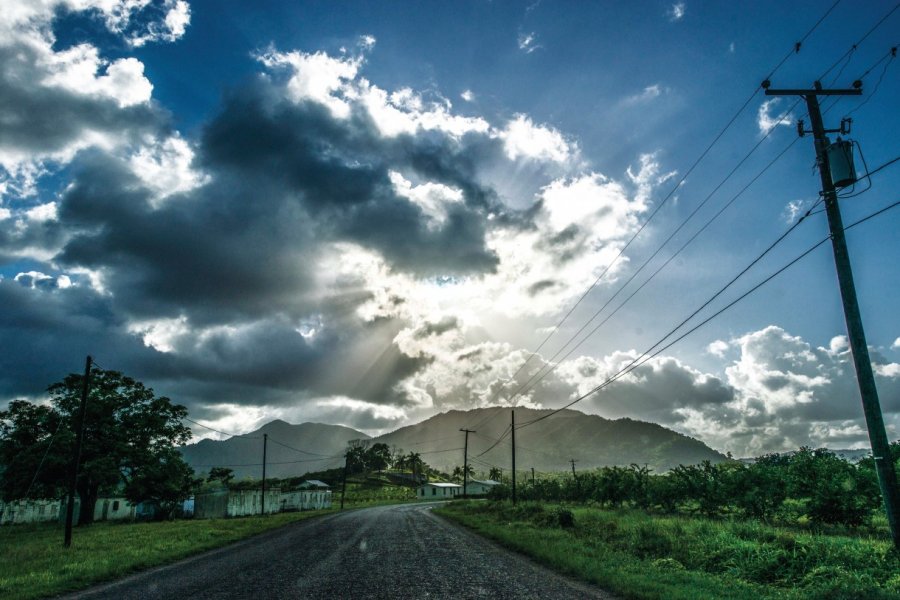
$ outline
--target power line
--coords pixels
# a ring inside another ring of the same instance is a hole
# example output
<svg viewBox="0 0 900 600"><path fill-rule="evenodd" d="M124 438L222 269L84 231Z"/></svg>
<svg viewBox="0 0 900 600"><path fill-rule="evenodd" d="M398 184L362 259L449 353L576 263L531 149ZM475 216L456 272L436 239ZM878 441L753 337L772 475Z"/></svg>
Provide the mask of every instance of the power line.
<svg viewBox="0 0 900 600"><path fill-rule="evenodd" d="M591 390L568 403L564 406L536 419L526 422L517 428L523 428L555 415L599 391L652 359L728 310L830 240L830 235L819 241L786 264L723 307L663 347L648 355L649 351L660 343L659 342L643 353L619 371ZM845 227L844 231L857 226L900 205L900 201L897 201ZM662 339L669 337L670 333Z"/></svg>
<svg viewBox="0 0 900 600"><path fill-rule="evenodd" d="M643 222L637 230L595 280L541 342L510 378L513 382L518 374L537 354L566 321L592 290L596 287L655 216L727 131L753 99L762 86L755 87L753 91L737 111L692 164L680 179ZM841 0L836 0L806 33L770 72L767 79L771 78L791 56L799 52L802 45L807 39L839 4ZM486 417L471 427L475 429L500 414L496 412ZM491 403L495 401L500 393L500 389L491 398Z"/></svg>
<svg viewBox="0 0 900 600"><path fill-rule="evenodd" d="M275 439L269 434L269 440L281 446L294 451L304 454L322 457L326 455L307 451L299 449L279 441Z"/></svg>
<svg viewBox="0 0 900 600"><path fill-rule="evenodd" d="M516 394L529 391L549 374L555 371L559 364L574 352L602 326L606 323L638 293L647 285L664 269L724 212L739 198L793 146L799 138L795 138L791 142L737 193L714 214L639 286L612 311L557 361L556 360L569 344L573 342L600 313L608 307L610 303L658 253L674 236L670 236L639 268L595 314L548 360L549 367L543 367L515 392ZM679 229L688 221L684 221ZM693 217L693 212L688 218ZM711 193L704 202L709 199ZM748 154L741 162L747 158ZM716 189L722 185L723 181Z"/></svg>
<svg viewBox="0 0 900 600"><path fill-rule="evenodd" d="M233 437L251 439L262 439L261 436L252 436L245 434L238 434L226 432L209 426L196 421L187 417L182 417L182 419L188 421L206 429L228 436Z"/></svg>
<svg viewBox="0 0 900 600"><path fill-rule="evenodd" d="M687 223L710 198L736 171L774 130L774 127L749 152L716 187L654 252L625 282L575 334L570 337L550 359L547 363L552 363L590 324L612 301L649 263ZM787 152L796 142L796 137L790 144L699 230L666 261L611 313L567 352L563 356L562 361L578 348L645 286L705 229L753 183ZM514 392L513 398L524 391L530 390L545 377L556 369L560 362L542 367ZM893 10L879 20L844 56L848 56L900 6L899 2ZM799 98L783 115L790 113L800 102ZM820 75L820 79L826 76L833 66ZM863 76L867 75L875 67L873 66Z"/></svg>

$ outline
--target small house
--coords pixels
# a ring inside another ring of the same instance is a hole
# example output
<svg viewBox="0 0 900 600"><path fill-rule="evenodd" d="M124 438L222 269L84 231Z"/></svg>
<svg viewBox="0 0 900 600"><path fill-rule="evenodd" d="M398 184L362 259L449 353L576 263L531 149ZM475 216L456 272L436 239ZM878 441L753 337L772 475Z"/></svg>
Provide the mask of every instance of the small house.
<svg viewBox="0 0 900 600"><path fill-rule="evenodd" d="M500 482L492 480L469 480L467 487L467 495L472 496L479 496L486 495L496 486L500 485Z"/></svg>
<svg viewBox="0 0 900 600"><path fill-rule="evenodd" d="M462 486L454 483L430 482L422 485L417 488L417 498L422 499L447 499L454 498L461 495Z"/></svg>

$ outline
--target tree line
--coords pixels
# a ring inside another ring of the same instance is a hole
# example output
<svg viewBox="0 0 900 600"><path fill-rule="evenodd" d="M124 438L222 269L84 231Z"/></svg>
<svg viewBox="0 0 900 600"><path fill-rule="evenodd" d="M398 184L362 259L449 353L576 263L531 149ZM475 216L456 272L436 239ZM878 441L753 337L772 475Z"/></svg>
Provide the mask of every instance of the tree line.
<svg viewBox="0 0 900 600"><path fill-rule="evenodd" d="M518 499L559 502L592 502L608 508L632 507L660 513L689 512L711 517L733 515L766 521L803 519L814 525L842 525L854 527L864 524L881 511L881 501L873 458L869 457L854 465L828 450L804 447L793 453L764 455L749 465L735 460L714 464L706 460L698 465L682 465L664 474L656 474L646 467L637 465L605 467L567 477L541 478L533 483L529 481L517 488ZM505 484L493 489L492 499L508 499L512 489ZM900 442L894 442L891 447L894 462L900 461Z"/></svg>

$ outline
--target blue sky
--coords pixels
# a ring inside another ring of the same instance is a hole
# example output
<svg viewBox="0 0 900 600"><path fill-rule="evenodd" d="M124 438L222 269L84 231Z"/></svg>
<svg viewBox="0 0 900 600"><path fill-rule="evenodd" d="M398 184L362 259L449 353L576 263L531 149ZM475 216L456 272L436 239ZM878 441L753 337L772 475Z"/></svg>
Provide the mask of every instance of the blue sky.
<svg viewBox="0 0 900 600"><path fill-rule="evenodd" d="M794 124L806 111L790 97L770 102L757 87L823 15L828 15L772 75L772 87L808 87L829 68L824 85L846 87L863 74L863 97L823 103L829 128L852 111L852 134L872 170L899 155L898 62L890 57L900 17L893 2L583 2L335 3L154 0L21 0L0 16L0 108L8 117L0 121L0 289L6 311L0 322L0 405L16 397L42 401L44 389L93 355L103 367L125 371L189 407L193 417L224 430L245 431L273 418L341 423L373 433L407 424L444 410L500 404L557 407L615 374L728 281L815 203L819 187L810 136L799 140L692 243L564 361L552 355L637 271L610 306L615 307L797 137ZM625 416L655 421L739 455L806 445L865 446L830 247L825 245L745 301L576 408L614 418ZM900 436L900 362L896 213L889 212L847 233L891 440ZM713 306L721 306L827 235L824 213L813 214ZM871 190L841 203L848 224L896 201L900 170L896 162L874 176ZM609 270L534 358L524 361L609 264ZM705 198L707 202L643 271L637 269ZM756 94L703 160L684 178L697 158L756 89ZM758 148L731 177L725 177L758 142Z"/></svg>

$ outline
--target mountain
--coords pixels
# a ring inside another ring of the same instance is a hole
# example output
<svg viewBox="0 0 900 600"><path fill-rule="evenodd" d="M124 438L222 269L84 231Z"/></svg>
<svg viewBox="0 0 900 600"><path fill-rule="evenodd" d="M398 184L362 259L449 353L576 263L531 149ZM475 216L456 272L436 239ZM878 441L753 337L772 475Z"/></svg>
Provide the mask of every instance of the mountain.
<svg viewBox="0 0 900 600"><path fill-rule="evenodd" d="M298 476L310 471L316 471L343 466L343 455L350 440L369 439L368 435L347 427L316 423L290 424L281 420L275 420L266 424L259 429L242 436L219 441L207 439L181 448L183 457L198 473L207 472L214 466L223 466L233 469L237 479L248 477L261 478L263 443L263 434L269 435L266 453L267 477L281 477ZM329 459L322 457L339 457Z"/></svg>
<svg viewBox="0 0 900 600"><path fill-rule="evenodd" d="M707 459L714 463L726 460L725 456L695 439L656 424L628 419L611 420L573 410L566 410L516 431L517 465L518 470L558 471L571 468L570 459L576 459L576 469L587 469L612 465L645 464L657 472L670 469L680 464L695 464ZM461 428L476 429L468 438L469 455L476 472L487 471L492 465L508 470L511 463L511 441L509 436L494 447L490 448L509 426L511 409L493 407L466 411L454 410L434 416L418 424L405 427L372 439L407 451L418 452L429 465L443 471L462 465L464 438ZM550 414L552 410L515 408L516 426Z"/></svg>
<svg viewBox="0 0 900 600"><path fill-rule="evenodd" d="M343 458L319 459L342 456L350 440L360 439L385 444L397 451L418 452L430 466L446 472L463 463L464 428L475 429L468 439L469 456L476 473L486 473L492 465L509 470L511 459L511 442L509 437L490 448L509 426L511 409L494 407L464 411L452 410L374 438L348 427L311 423L292 425L276 419L250 434L221 441L205 440L182 449L185 460L199 472L207 472L213 465L233 468L237 478L261 476L263 434L270 435L267 450L267 477L288 477L343 466ZM576 469L588 469L612 465L645 464L657 472L670 469L680 464L695 464L705 460L721 463L726 457L697 440L656 424L628 419L611 420L573 410L564 411L516 431L518 470L558 471L571 469L570 459L576 459ZM515 408L516 424L520 425L549 414L551 410Z"/></svg>

